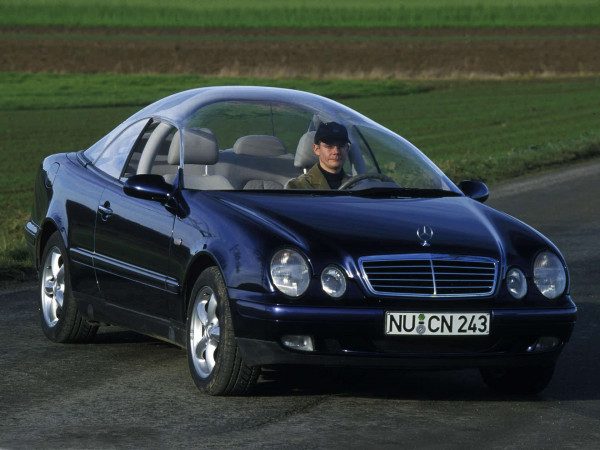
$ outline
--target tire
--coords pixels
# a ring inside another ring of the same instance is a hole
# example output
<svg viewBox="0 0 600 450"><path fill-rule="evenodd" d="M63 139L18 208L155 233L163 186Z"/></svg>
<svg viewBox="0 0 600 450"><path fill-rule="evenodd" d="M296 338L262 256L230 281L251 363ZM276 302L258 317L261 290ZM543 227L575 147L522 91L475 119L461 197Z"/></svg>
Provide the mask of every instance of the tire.
<svg viewBox="0 0 600 450"><path fill-rule="evenodd" d="M217 267L210 267L202 272L195 283L189 301L187 315L187 348L188 364L193 381L200 390L214 396L221 395L239 395L247 393L255 384L260 374L260 367L252 367L245 364L243 360L236 342L226 288L222 275Z"/></svg>
<svg viewBox="0 0 600 450"><path fill-rule="evenodd" d="M555 365L550 366L532 367L500 368L484 368L480 369L483 380L488 387L497 392L505 394L536 394L545 389L553 376Z"/></svg>
<svg viewBox="0 0 600 450"><path fill-rule="evenodd" d="M89 323L78 310L76 300L72 294L70 281L69 262L66 249L59 233L55 232L48 240L43 251L39 273L39 311L41 326L44 333L51 341L59 343L78 343L89 342L96 334L98 327Z"/></svg>

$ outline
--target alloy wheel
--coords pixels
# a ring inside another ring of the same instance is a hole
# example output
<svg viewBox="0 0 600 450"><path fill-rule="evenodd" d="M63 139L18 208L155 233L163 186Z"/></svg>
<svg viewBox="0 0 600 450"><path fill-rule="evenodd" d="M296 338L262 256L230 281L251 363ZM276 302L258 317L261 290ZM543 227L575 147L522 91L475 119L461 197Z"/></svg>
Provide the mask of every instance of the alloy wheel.
<svg viewBox="0 0 600 450"><path fill-rule="evenodd" d="M43 268L41 284L41 299L43 316L46 323L50 328L55 327L61 318L64 301L65 283L65 270L64 261L59 247L53 247L48 253Z"/></svg>
<svg viewBox="0 0 600 450"><path fill-rule="evenodd" d="M218 304L216 295L212 288L208 286L204 286L198 293L194 301L194 306L192 312L190 331L190 350L193 363L197 373L201 378L205 378L209 377L215 367L220 337L220 331L219 320L217 316L217 308Z"/></svg>

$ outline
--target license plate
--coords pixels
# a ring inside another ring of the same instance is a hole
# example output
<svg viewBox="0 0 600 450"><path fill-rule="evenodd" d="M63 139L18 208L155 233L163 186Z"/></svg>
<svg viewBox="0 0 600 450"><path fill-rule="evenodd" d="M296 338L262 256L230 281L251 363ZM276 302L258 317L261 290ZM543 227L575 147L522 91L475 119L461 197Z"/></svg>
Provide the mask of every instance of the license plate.
<svg viewBox="0 0 600 450"><path fill-rule="evenodd" d="M456 336L489 335L490 331L490 313L447 313L429 312L425 313L413 312L386 312L385 319L385 334L390 335L410 335L433 336Z"/></svg>

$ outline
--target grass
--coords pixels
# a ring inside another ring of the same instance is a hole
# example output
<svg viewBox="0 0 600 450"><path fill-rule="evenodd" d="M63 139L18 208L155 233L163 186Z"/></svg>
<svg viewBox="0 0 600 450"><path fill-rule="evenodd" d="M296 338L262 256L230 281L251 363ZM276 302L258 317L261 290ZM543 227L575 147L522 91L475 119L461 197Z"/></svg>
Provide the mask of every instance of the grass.
<svg viewBox="0 0 600 450"><path fill-rule="evenodd" d="M429 83L431 90L410 96L351 99L345 103L407 138L421 149L453 179L478 178L492 183L536 170L542 167L559 164L600 153L600 112L597 105L600 101L600 78L558 80L466 81Z"/></svg>
<svg viewBox="0 0 600 450"><path fill-rule="evenodd" d="M283 79L279 80L213 77L202 77L186 75L148 75L72 74L66 75L43 73L38 74L20 73L0 73L0 110L31 110L65 108L83 108L109 106L141 106L178 91L204 86L252 84L262 86L277 86L287 88L305 90L318 94L339 99L388 95L396 96L428 90L427 86L395 80L383 80L367 83L350 79L346 80Z"/></svg>
<svg viewBox="0 0 600 450"><path fill-rule="evenodd" d="M360 0L331 0L325 4L319 0L297 0L293 1L277 0L222 0L217 2L204 0L173 0L166 2L159 0L3 0L0 6L0 26L19 26L134 27L334 27L450 27L497 26L501 27L530 26L600 26L600 4L595 0L373 0L367 2Z"/></svg>
<svg viewBox="0 0 600 450"><path fill-rule="evenodd" d="M552 80L470 81L432 81L425 84L412 82L340 80L336 81L231 79L202 78L186 76L164 76L9 74L0 74L0 152L4 161L0 169L0 199L6 213L0 216L0 279L19 277L28 265L21 230L29 215L35 172L42 158L51 153L86 148L139 108L167 94L195 86L218 84L264 84L305 89L338 99L411 140L439 165L452 179L481 178L488 182L494 182L550 166L600 154L599 104L600 100L600 78Z"/></svg>

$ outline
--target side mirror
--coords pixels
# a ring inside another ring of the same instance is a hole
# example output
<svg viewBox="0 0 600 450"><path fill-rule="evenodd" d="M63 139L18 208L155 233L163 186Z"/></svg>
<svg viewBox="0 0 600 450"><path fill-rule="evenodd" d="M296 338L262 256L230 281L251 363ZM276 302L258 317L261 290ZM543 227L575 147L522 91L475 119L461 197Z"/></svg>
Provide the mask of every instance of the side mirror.
<svg viewBox="0 0 600 450"><path fill-rule="evenodd" d="M482 203L486 201L489 196L489 190L485 183L481 181L473 180L465 180L458 183L459 189L467 196L473 199Z"/></svg>
<svg viewBox="0 0 600 450"><path fill-rule="evenodd" d="M162 176L155 174L142 174L132 176L125 181L123 188L124 193L132 197L156 201L163 203L166 203L169 199L173 190L173 186L167 183Z"/></svg>

